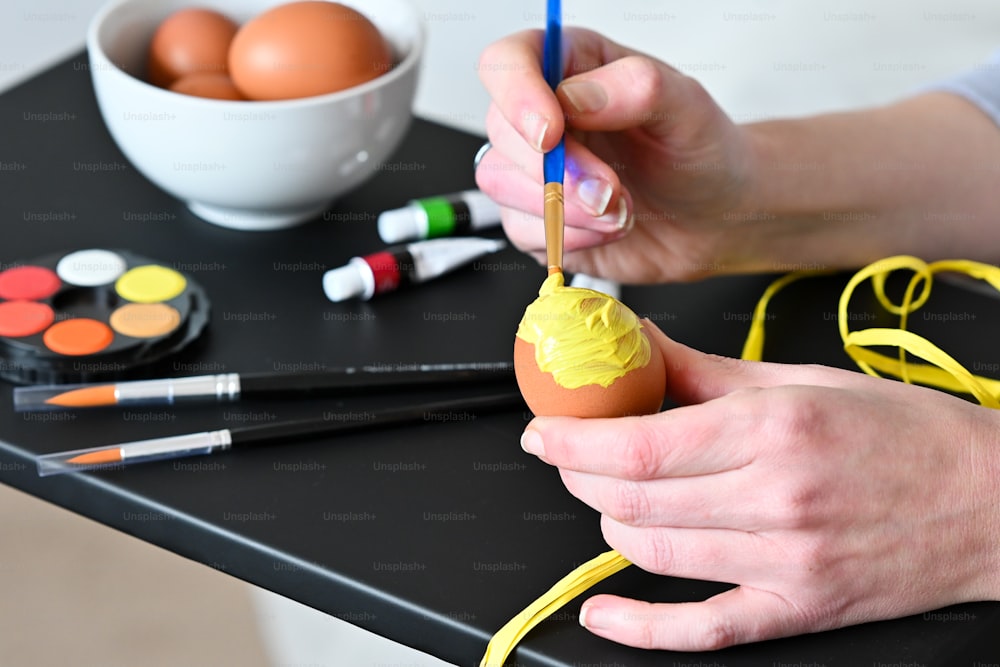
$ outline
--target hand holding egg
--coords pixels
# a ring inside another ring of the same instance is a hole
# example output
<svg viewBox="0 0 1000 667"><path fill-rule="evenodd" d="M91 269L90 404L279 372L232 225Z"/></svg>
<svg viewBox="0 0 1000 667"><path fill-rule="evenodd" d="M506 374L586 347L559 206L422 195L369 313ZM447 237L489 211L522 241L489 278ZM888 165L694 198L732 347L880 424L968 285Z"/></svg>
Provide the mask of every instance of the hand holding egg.
<svg viewBox="0 0 1000 667"><path fill-rule="evenodd" d="M665 394L666 378L664 360L658 347L651 344L637 316L619 301L601 292L577 287L565 287L562 273L555 273L545 280L535 301L529 305L519 325L514 347L515 373L519 387L529 408L538 416L611 417L648 414L659 411Z"/></svg>
<svg viewBox="0 0 1000 667"><path fill-rule="evenodd" d="M332 93L364 83L392 69L394 63L391 49L376 26L361 13L342 4L317 0L286 3L263 12L241 26L214 10L194 8L180 10L171 15L158 27L150 46L148 65L148 82L185 94L221 99L270 100L291 99Z"/></svg>

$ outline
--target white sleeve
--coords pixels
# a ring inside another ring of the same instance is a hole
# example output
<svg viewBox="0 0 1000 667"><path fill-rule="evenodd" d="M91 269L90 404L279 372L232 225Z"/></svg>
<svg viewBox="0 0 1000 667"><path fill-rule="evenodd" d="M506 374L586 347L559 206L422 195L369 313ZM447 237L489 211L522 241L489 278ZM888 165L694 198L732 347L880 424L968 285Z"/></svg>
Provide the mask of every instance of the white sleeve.
<svg viewBox="0 0 1000 667"><path fill-rule="evenodd" d="M971 68L951 78L942 80L931 84L922 89L926 91L937 91L953 93L966 99L976 105L998 125L1000 125L1000 51L996 51L990 59Z"/></svg>

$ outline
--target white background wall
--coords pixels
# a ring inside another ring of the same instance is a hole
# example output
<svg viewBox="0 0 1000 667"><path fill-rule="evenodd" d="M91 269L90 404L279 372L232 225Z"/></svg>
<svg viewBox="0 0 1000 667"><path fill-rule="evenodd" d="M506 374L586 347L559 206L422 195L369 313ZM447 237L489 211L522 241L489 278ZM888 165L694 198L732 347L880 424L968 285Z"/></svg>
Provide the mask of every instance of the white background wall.
<svg viewBox="0 0 1000 667"><path fill-rule="evenodd" d="M565 22L601 30L614 39L664 59L701 80L736 120L805 113L888 101L923 83L978 63L1000 45L1000 4L994 0L826 0L674 0L563 0ZM479 132L488 101L475 72L479 54L486 44L510 32L543 26L545 0L506 0L486 3L479 0L413 0L423 12L430 36L416 106L417 114ZM104 0L4 0L0 6L0 90L30 76L47 65L82 48L87 23Z"/></svg>

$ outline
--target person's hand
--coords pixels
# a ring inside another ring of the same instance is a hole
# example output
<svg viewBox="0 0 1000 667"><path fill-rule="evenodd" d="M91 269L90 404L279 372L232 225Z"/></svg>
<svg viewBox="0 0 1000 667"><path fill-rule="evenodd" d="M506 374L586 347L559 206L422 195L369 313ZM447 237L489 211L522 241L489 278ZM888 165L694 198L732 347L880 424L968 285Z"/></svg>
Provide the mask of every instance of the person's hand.
<svg viewBox="0 0 1000 667"><path fill-rule="evenodd" d="M606 542L642 569L664 575L734 583L737 587L697 603L652 603L605 595L591 597L581 608L581 623L596 634L631 646L680 650L704 650L912 614L966 601L1000 598L1000 414L941 392L833 368L748 362L706 355L676 343L646 321L667 362L668 392L680 406L652 416L611 419L535 418L521 438L525 449L558 468L569 491L600 512Z"/></svg>
<svg viewBox="0 0 1000 667"><path fill-rule="evenodd" d="M481 160L476 176L478 186L501 205L504 229L514 244L544 262L542 152L552 149L566 128L566 268L629 283L692 280L719 274L858 267L890 254L911 254L928 260L957 257L996 262L1000 225L983 225L999 213L994 171L982 166L993 164L1000 149L1000 133L992 119L960 96L939 92L922 93L882 107L735 125L697 82L665 64L586 30L566 29L566 76L554 95L541 75L542 32L521 32L487 46L478 62L480 77L493 100L485 122L492 147Z"/></svg>
<svg viewBox="0 0 1000 667"><path fill-rule="evenodd" d="M541 222L543 195L541 152L554 148L566 127L566 268L627 282L652 282L694 278L721 272L721 262L739 264L724 248L725 213L738 207L746 192L752 152L741 128L732 123L697 82L665 64L583 29L565 30L567 76L554 95L541 75L542 32L526 31L494 43L483 52L479 65L480 77L493 100L486 122L491 146L477 169L477 185L501 205L505 232L516 246L543 259L544 241Z"/></svg>

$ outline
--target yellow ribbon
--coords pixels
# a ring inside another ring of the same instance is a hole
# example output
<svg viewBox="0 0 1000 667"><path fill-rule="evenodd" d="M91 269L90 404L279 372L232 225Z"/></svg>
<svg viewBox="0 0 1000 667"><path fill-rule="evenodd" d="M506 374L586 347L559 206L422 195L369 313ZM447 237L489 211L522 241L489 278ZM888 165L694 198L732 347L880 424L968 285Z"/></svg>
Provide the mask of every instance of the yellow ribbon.
<svg viewBox="0 0 1000 667"><path fill-rule="evenodd" d="M539 623L574 598L600 581L630 565L628 561L616 551L612 550L604 553L576 568L554 585L545 593L504 625L494 636L489 643L479 667L502 667L509 655L524 636Z"/></svg>
<svg viewBox="0 0 1000 667"><path fill-rule="evenodd" d="M906 329L908 317L929 299L934 274L945 272L957 273L984 281L1000 292L1000 267L968 260L944 260L928 263L911 256L896 256L874 262L857 272L850 280L841 294L838 307L838 324L845 351L864 373L878 377L889 375L907 383L915 383L955 393L971 394L985 407L1000 409L1000 381L973 374L952 357L928 340ZM612 550L604 553L575 569L507 623L492 637L479 667L502 667L507 658L524 636L540 622L593 585L631 564L616 551ZM898 329L874 328L849 331L848 306L856 288L869 279L877 300L887 311L900 317ZM763 355L764 335L767 308L772 298L787 285L803 278L828 273L823 271L800 271L785 275L771 283L757 303L741 356L745 360L761 361ZM908 269L912 274L900 305L894 304L885 293L885 284L891 273ZM898 355L894 358L868 348L875 347L898 347ZM908 353L930 363L917 363L906 360Z"/></svg>
<svg viewBox="0 0 1000 667"><path fill-rule="evenodd" d="M957 273L985 281L1000 292L1000 267L967 260L944 260L928 263L911 256L896 256L874 262L860 270L849 280L840 297L838 308L838 325L845 351L864 373L878 377L889 374L907 383L919 384L952 392L970 394L985 407L1000 408L1000 381L973 374L952 357L930 341L906 329L909 315L924 305L929 298L934 274L946 272ZM874 293L879 302L887 311L900 317L898 328L872 328L855 331L849 331L848 305L857 287L866 280L871 280ZM796 272L782 277L769 286L756 307L741 358L760 361L763 355L764 327L767 307L773 295L788 283L820 272ZM900 304L894 304L885 293L885 285L890 273L909 270L912 274ZM868 348L878 346L899 348L898 356L891 357ZM922 359L930 364L907 361L907 353ZM923 289L915 297L918 287Z"/></svg>

